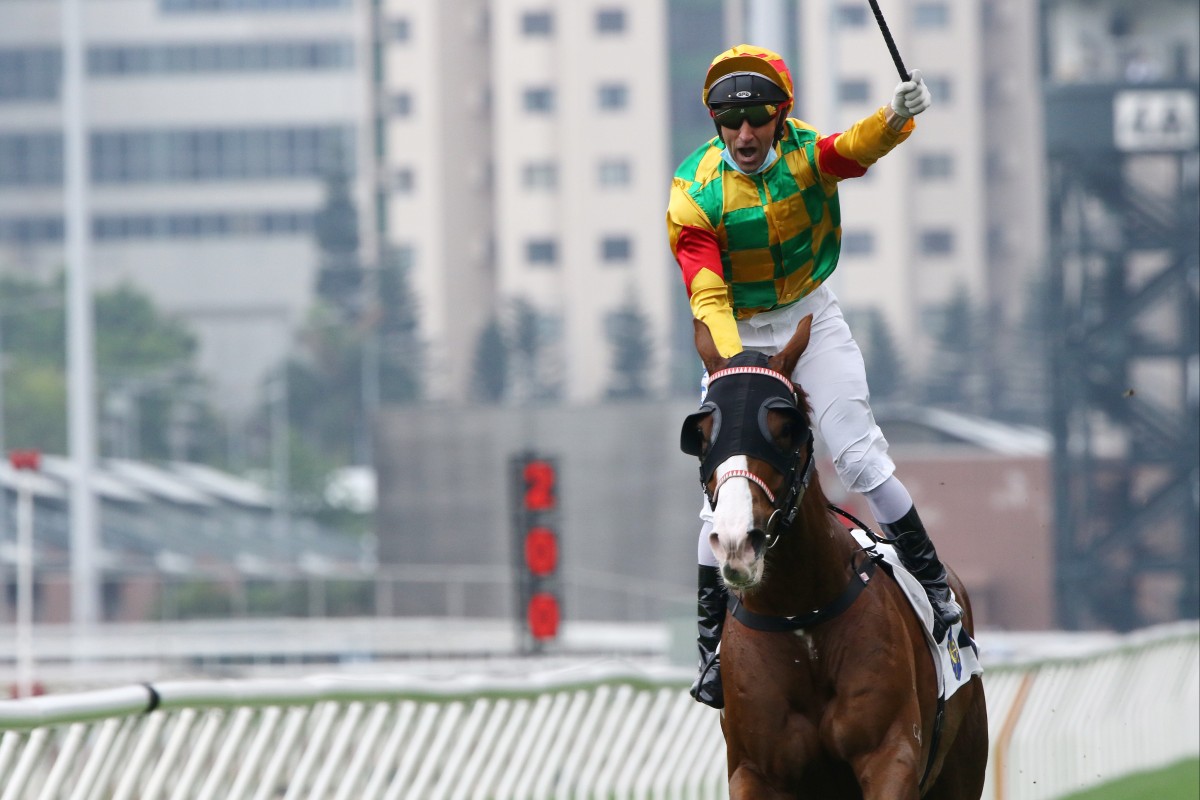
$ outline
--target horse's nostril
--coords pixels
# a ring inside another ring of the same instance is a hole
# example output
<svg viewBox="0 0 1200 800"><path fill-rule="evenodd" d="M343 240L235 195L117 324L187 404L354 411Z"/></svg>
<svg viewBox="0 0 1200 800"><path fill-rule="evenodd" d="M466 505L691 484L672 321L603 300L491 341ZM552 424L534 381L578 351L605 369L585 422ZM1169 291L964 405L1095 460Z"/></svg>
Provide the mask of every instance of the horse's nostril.
<svg viewBox="0 0 1200 800"><path fill-rule="evenodd" d="M761 556L764 549L767 537L765 531L759 528L753 528L748 533L748 537L751 545L756 556Z"/></svg>

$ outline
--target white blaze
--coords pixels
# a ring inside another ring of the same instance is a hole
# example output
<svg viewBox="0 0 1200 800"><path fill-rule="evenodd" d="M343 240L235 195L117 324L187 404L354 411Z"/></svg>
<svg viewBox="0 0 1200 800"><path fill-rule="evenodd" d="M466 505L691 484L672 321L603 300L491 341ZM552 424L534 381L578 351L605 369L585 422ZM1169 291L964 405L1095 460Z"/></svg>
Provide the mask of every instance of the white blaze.
<svg viewBox="0 0 1200 800"><path fill-rule="evenodd" d="M713 514L713 532L710 537L710 544L727 582L735 575L747 577L754 581L760 568L748 535L754 526L750 481L743 478L734 477L721 485L721 479L726 473L736 470L748 471L748 461L745 455L735 455L719 465L716 471L717 482L720 487L717 506Z"/></svg>

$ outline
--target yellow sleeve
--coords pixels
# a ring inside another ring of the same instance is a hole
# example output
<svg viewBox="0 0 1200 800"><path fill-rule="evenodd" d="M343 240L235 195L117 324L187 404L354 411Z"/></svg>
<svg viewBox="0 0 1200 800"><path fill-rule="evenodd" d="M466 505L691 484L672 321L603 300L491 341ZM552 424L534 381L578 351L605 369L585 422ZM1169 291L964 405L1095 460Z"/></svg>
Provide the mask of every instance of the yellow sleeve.
<svg viewBox="0 0 1200 800"><path fill-rule="evenodd" d="M864 167L869 167L909 137L915 128L915 121L909 118L900 130L893 129L886 122L885 107L880 107L876 112L855 123L837 137L834 147L838 154L854 161Z"/></svg>
<svg viewBox="0 0 1200 800"><path fill-rule="evenodd" d="M707 325L719 352L726 358L743 350L733 313L731 293L723 278L719 246L716 233L711 223L686 190L680 179L676 179L672 188L667 217L668 233L672 251L681 269L693 316Z"/></svg>
<svg viewBox="0 0 1200 800"><path fill-rule="evenodd" d="M690 287L690 303L693 315L697 319L705 323L709 330L719 353L725 358L732 357L743 350L732 307L729 288L718 275L707 269L703 269L697 273Z"/></svg>

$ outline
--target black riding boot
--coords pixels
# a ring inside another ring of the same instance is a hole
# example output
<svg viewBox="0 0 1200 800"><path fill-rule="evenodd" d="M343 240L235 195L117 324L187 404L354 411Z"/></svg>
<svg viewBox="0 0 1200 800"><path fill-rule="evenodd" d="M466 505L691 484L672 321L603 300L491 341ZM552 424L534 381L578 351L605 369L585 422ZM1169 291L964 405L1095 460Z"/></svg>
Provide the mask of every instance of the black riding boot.
<svg viewBox="0 0 1200 800"><path fill-rule="evenodd" d="M924 587L933 607L934 615L934 639L938 642L942 641L949 627L962 618L962 610L954 599L947 581L947 574L914 506L900 520L882 525L883 530L888 533L903 564Z"/></svg>
<svg viewBox="0 0 1200 800"><path fill-rule="evenodd" d="M700 565L698 572L697 617L698 629L699 675L690 690L691 696L698 701L718 709L724 708L723 690L719 670L719 656L718 649L727 610L728 592L719 578L718 568Z"/></svg>

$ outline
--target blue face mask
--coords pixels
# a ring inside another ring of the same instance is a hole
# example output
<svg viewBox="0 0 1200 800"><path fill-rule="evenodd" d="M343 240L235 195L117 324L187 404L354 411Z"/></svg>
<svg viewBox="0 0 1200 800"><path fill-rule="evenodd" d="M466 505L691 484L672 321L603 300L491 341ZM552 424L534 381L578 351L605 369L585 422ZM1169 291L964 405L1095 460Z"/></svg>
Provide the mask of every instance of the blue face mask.
<svg viewBox="0 0 1200 800"><path fill-rule="evenodd" d="M739 167L736 163L727 147L722 150L722 156L726 163L738 172L743 174L752 175L761 173L767 169L777 160L778 156L773 145L769 150L763 162L757 169L752 172L748 173Z"/></svg>

